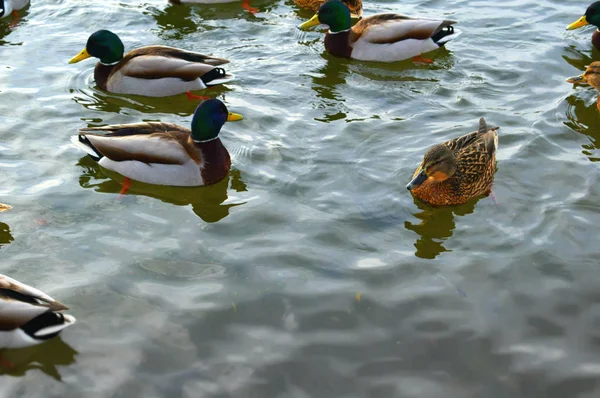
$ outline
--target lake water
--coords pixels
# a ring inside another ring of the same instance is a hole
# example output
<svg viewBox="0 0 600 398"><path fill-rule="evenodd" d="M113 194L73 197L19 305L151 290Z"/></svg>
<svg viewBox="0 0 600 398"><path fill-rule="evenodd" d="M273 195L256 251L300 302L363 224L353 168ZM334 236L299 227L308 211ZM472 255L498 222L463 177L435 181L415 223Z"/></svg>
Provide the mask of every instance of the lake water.
<svg viewBox="0 0 600 398"><path fill-rule="evenodd" d="M322 31L300 32L295 26L312 15L287 1L254 0L260 12L252 17L236 3L214 6L175 6L163 1L34 0L14 29L0 21L0 201L15 207L0 215L0 272L38 287L70 306L78 323L47 344L4 354L17 368L1 370L0 397L325 397L587 398L600 396L600 286L598 231L600 220L600 121L594 89L574 88L564 81L600 56L590 45L591 29L565 32L566 25L583 15L588 2L515 0L377 1L365 3L365 15L387 11L457 20L463 35L435 54L433 66L406 62L392 65L341 60L324 53ZM94 60L68 66L67 61L83 48L90 33L106 28L120 35L127 49L149 44L171 45L227 58L237 81L208 91L246 119L225 125L220 137L232 155L232 171L220 184L200 189L171 189L134 184L127 196L117 200L120 185L69 143L69 137L83 126L157 120L189 125L196 104L181 96L157 99L111 95L93 84ZM501 125L494 196L453 208L434 209L415 203L405 186L428 146L474 130L483 115L490 125Z"/></svg>

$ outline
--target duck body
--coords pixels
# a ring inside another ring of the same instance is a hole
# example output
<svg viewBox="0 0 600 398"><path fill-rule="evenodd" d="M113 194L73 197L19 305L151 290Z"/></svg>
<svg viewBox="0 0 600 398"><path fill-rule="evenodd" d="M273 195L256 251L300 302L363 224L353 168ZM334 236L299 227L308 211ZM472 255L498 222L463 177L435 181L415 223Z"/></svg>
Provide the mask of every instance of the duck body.
<svg viewBox="0 0 600 398"><path fill-rule="evenodd" d="M91 36L85 49L77 56L71 59L69 63L75 63L95 55L100 58L94 70L94 77L97 85L102 89L112 93L141 95L152 97L164 97L204 89L210 86L224 83L233 80L233 76L226 73L224 69L215 67L229 62L228 60L171 47L154 45L142 47L131 51L123 56L123 45L119 38L110 31L98 31Z"/></svg>
<svg viewBox="0 0 600 398"><path fill-rule="evenodd" d="M600 90L600 61L595 61L590 64L582 75L574 77L567 79L567 82L577 85L580 84L587 84L591 86L597 90ZM600 93L597 98L596 104L599 111L600 111Z"/></svg>
<svg viewBox="0 0 600 398"><path fill-rule="evenodd" d="M217 135L223 123L227 120L240 120L242 116L228 113L221 101L215 99L202 102L195 112L191 130L175 124L158 122L115 125L81 129L78 135L70 138L74 144L85 151L103 167L134 180L151 184L186 187L207 185L218 182L227 175L231 164L230 155ZM195 134L195 125L209 124L209 129L217 129L207 135ZM208 106L225 113L214 116L208 111L202 113L197 110ZM215 124L209 117L220 117ZM209 120L196 120L203 117ZM100 135L99 130L107 133Z"/></svg>
<svg viewBox="0 0 600 398"><path fill-rule="evenodd" d="M4 275L0 274L0 348L21 348L36 345L56 336L65 328L75 323L75 318L61 312L68 308L41 291Z"/></svg>
<svg viewBox="0 0 600 398"><path fill-rule="evenodd" d="M20 10L25 7L29 4L29 0L0 0L0 18L7 17L11 15L15 11Z"/></svg>
<svg viewBox="0 0 600 398"><path fill-rule="evenodd" d="M470 199L483 195L487 195L491 192L496 166L495 153L498 146L497 127L489 128L482 117L478 130L430 148L426 154L423 161L416 170L411 181L407 187L415 197L422 201L435 206L457 205L466 203ZM454 160L448 161L445 155L438 155L445 152ZM444 163L452 164L444 169Z"/></svg>
<svg viewBox="0 0 600 398"><path fill-rule="evenodd" d="M405 60L438 49L459 35L460 31L454 29L455 21L414 18L398 14L389 13L373 15L362 19L350 28L351 15L348 7L338 0L334 0L324 3L319 9L319 13L310 20L299 26L303 29L323 23L331 27L325 38L325 47L328 52L335 56L365 61L394 62Z"/></svg>

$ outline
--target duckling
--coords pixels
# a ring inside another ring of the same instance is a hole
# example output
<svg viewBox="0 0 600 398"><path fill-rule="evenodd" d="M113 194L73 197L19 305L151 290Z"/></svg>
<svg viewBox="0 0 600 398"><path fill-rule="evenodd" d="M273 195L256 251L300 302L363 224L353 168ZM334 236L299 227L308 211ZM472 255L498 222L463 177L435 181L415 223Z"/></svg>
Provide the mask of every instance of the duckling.
<svg viewBox="0 0 600 398"><path fill-rule="evenodd" d="M567 82L574 84L588 84L598 90L600 90L600 61L595 61L587 67L585 72L579 76L568 78ZM597 100L597 107L600 112L600 93Z"/></svg>
<svg viewBox="0 0 600 398"><path fill-rule="evenodd" d="M460 31L454 29L455 21L414 18L392 13L378 14L364 18L351 27L351 14L347 6L339 0L330 0L320 6L318 13L305 23L299 25L300 30L321 24L329 25L329 30L325 37L325 49L334 56L366 61L393 62L409 59L440 48L446 43L459 35Z"/></svg>
<svg viewBox="0 0 600 398"><path fill-rule="evenodd" d="M61 313L69 308L39 290L4 275L0 274L0 348L21 348L36 345L56 336L65 328L75 323L75 317Z"/></svg>
<svg viewBox="0 0 600 398"><path fill-rule="evenodd" d="M124 55L124 45L118 36L109 30L99 30L90 36L84 49L69 61L70 64L79 62L90 57L95 57L100 59L95 68L94 75L96 83L101 89L114 93L139 95L153 97L163 97L186 93L190 99L198 98L192 95L191 91L204 89L211 86L225 83L232 80L233 76L226 73L224 69L214 67L230 62L227 60L171 47L154 45L141 47L131 51ZM206 97L197 97L202 99Z"/></svg>
<svg viewBox="0 0 600 398"><path fill-rule="evenodd" d="M496 168L495 153L498 146L498 140L497 127L488 127L485 120L481 117L478 130L429 148L407 187L416 197L422 201L436 206L457 205L465 203L472 198L490 194Z"/></svg>
<svg viewBox="0 0 600 398"><path fill-rule="evenodd" d="M131 179L150 184L174 186L200 186L216 183L226 176L231 166L230 155L217 135L226 121L242 120L242 116L228 111L225 105L218 99L210 99L200 103L194 113L190 129L170 123L154 122L105 126L80 129L79 134L70 138L72 142L87 153L103 167L126 177L124 188L125 191ZM98 134L97 131L105 131L109 134Z"/></svg>
<svg viewBox="0 0 600 398"><path fill-rule="evenodd" d="M2 212L12 209L12 206L6 204L0 203L0 212Z"/></svg>
<svg viewBox="0 0 600 398"><path fill-rule="evenodd" d="M600 1L596 1L589 6L586 10L585 14L580 18L576 21L567 26L566 30L572 30L580 28L587 25L592 25L596 27L596 28L600 28ZM600 51L600 30L596 29L592 36L592 42L595 47Z"/></svg>

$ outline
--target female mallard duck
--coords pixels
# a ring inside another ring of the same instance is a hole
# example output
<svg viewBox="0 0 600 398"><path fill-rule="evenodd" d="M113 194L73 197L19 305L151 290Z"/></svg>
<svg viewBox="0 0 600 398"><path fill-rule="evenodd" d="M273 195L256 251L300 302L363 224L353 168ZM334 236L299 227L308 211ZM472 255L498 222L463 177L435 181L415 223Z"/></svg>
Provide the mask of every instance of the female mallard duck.
<svg viewBox="0 0 600 398"><path fill-rule="evenodd" d="M163 46L145 46L131 51L124 55L124 45L117 35L107 30L99 30L90 36L84 49L76 56L71 59L68 63L76 63L93 56L100 59L95 68L94 75L96 83L101 89L118 94L133 94L154 97L162 97L185 93L192 99L191 91L204 89L208 86L222 84L231 80L234 76L226 74L225 69L214 67L229 62L228 60L209 56L176 48Z"/></svg>
<svg viewBox="0 0 600 398"><path fill-rule="evenodd" d="M351 14L351 18L361 18L363 10L362 0L341 0L348 8ZM321 5L325 3L326 0L295 0L295 3L300 7L310 10L317 13Z"/></svg>
<svg viewBox="0 0 600 398"><path fill-rule="evenodd" d="M598 90L600 90L600 61L595 61L587 67L585 72L581 75L567 79L567 82L575 84L588 84ZM600 112L600 93L597 100L597 107Z"/></svg>
<svg viewBox="0 0 600 398"><path fill-rule="evenodd" d="M305 29L322 23L330 26L325 38L325 47L328 52L335 56L367 61L394 62L409 59L437 49L460 34L458 30L454 30L455 21L412 18L397 14L378 14L364 18L351 27L351 16L348 7L339 0L332 0L321 5L317 14L308 21L300 25L299 29Z"/></svg>
<svg viewBox="0 0 600 398"><path fill-rule="evenodd" d="M572 30L580 28L587 25L592 25L600 29L600 1L596 1L588 7L584 15L576 21L567 26L566 30ZM595 47L600 51L600 31L596 29L592 36L592 42Z"/></svg>
<svg viewBox="0 0 600 398"><path fill-rule="evenodd" d="M12 206L0 203L0 212L6 211L12 209Z"/></svg>
<svg viewBox="0 0 600 398"><path fill-rule="evenodd" d="M430 148L426 153L422 162L415 172L412 181L406 186L417 198L430 204L439 206L463 204L472 198L490 194L496 167L495 154L498 144L497 127L488 128L484 119L480 118L478 130Z"/></svg>
<svg viewBox="0 0 600 398"><path fill-rule="evenodd" d="M218 137L219 132L226 121L241 120L241 115L229 113L225 105L218 99L210 99L200 103L195 111L190 129L173 124L157 122L117 125L81 129L78 135L71 138L72 142L85 151L103 167L131 179L150 184L176 186L200 186L216 183L225 177L230 168L230 155ZM97 134L96 131L106 131L108 134ZM129 183L127 179L125 185Z"/></svg>
<svg viewBox="0 0 600 398"><path fill-rule="evenodd" d="M58 335L61 331L76 322L74 317L60 313L68 308L43 292L6 276L0 274L0 348L21 348L36 345Z"/></svg>

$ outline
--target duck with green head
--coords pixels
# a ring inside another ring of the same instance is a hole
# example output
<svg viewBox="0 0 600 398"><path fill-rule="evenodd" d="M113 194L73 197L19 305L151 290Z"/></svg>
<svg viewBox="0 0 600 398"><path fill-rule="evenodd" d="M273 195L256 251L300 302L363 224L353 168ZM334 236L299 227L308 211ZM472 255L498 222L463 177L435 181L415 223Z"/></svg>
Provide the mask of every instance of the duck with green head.
<svg viewBox="0 0 600 398"><path fill-rule="evenodd" d="M133 180L151 184L174 186L199 186L213 184L224 178L229 171L231 163L229 154L217 135L226 121L242 120L242 116L228 111L225 105L219 99L210 99L200 103L194 113L190 129L175 124L156 122L104 126L81 129L71 140L76 146L85 151L103 167ZM100 135L98 131L108 132Z"/></svg>
<svg viewBox="0 0 600 398"><path fill-rule="evenodd" d="M496 168L495 153L498 146L497 127L488 127L485 121L482 117L479 122L479 127L476 131L431 147L425 154L423 160L414 173L413 178L407 186L413 195L422 201L436 206L455 205L462 204L473 198L490 194Z"/></svg>
<svg viewBox="0 0 600 398"><path fill-rule="evenodd" d="M600 31L598 30L600 27L600 1L596 1L588 7L584 15L576 21L567 26L566 30L572 30L580 28L588 25L592 25L597 28L594 32L592 36L592 42L595 47L600 51Z"/></svg>
<svg viewBox="0 0 600 398"><path fill-rule="evenodd" d="M378 14L364 18L351 27L351 13L347 6L339 0L330 0L321 5L317 14L308 21L300 25L299 29L306 29L321 24L329 25L329 30L325 37L325 47L328 52L335 56L366 61L394 62L408 59L438 49L461 33L452 26L457 22L448 20L436 20L420 18L414 18L392 13Z"/></svg>
<svg viewBox="0 0 600 398"><path fill-rule="evenodd" d="M124 54L124 45L118 36L109 30L99 30L90 36L84 49L76 56L71 59L68 63L76 63L88 58L94 57L99 59L94 71L94 77L97 85L102 89L113 93L142 95L152 97L162 97L185 93L192 99L191 91L204 89L211 86L225 83L232 80L233 76L226 73L224 69L215 67L230 61L172 47L154 45L141 47Z"/></svg>

